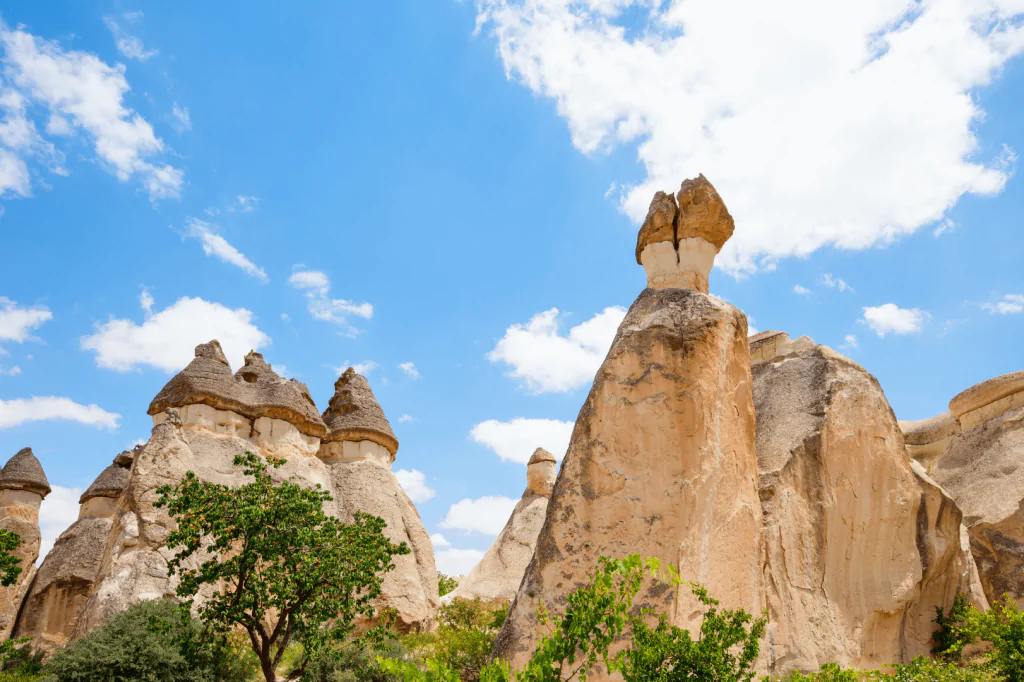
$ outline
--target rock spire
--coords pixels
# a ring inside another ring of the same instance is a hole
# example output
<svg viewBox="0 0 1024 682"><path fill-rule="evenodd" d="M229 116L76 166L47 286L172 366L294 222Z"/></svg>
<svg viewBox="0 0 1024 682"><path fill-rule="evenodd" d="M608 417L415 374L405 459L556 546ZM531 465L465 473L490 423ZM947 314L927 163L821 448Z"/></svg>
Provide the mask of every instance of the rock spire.
<svg viewBox="0 0 1024 682"><path fill-rule="evenodd" d="M14 455L4 466L0 474L0 528L17 533L20 539L19 547L12 553L20 559L21 572L15 583L7 587L0 587L0 637L5 639L11 634L20 606L36 572L35 565L41 543L41 536L39 524L39 511L41 503L51 490L46 476L40 463L27 446Z"/></svg>
<svg viewBox="0 0 1024 682"><path fill-rule="evenodd" d="M321 457L341 460L363 458L370 456L387 459L389 464L393 461L398 448L398 441L366 378L350 367L335 382L335 391L322 418L328 429L321 452Z"/></svg>

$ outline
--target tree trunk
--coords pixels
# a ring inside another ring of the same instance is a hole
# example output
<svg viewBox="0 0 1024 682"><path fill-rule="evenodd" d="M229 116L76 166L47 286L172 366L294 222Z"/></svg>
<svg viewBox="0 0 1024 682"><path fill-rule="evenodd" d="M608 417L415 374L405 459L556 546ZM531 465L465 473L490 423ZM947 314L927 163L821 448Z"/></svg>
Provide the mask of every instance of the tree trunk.
<svg viewBox="0 0 1024 682"><path fill-rule="evenodd" d="M260 658L261 668L266 682L278 682L275 665L274 667L269 653L260 652Z"/></svg>

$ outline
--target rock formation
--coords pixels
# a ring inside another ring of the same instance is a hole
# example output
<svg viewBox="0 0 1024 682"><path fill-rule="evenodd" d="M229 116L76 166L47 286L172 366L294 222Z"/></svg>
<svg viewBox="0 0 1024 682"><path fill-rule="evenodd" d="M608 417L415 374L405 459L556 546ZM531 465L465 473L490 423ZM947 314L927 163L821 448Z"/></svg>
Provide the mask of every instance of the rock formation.
<svg viewBox="0 0 1024 682"><path fill-rule="evenodd" d="M899 425L903 433L909 455L923 465L927 471L935 459L945 451L955 435L960 432L960 424L951 412L945 412L932 418L916 421L900 421Z"/></svg>
<svg viewBox="0 0 1024 682"><path fill-rule="evenodd" d="M71 638L79 616L98 578L102 560L113 523L112 518L119 499L128 481L132 462L140 447L134 451L126 451L119 454L81 496L78 520L60 535L40 567L22 607L14 633L16 637L33 637L35 647L51 648L65 645Z"/></svg>
<svg viewBox="0 0 1024 682"><path fill-rule="evenodd" d="M754 401L757 417L757 448L766 555L765 576L770 622L766 645L769 667L774 673L815 669L829 661L866 669L906 660L930 650L935 606L949 607L958 591L966 593L976 602L983 603L961 522L961 513L941 488L911 466L897 422L877 380L856 363L804 337L792 343L786 334L763 332L759 344L752 342Z"/></svg>
<svg viewBox="0 0 1024 682"><path fill-rule="evenodd" d="M511 601L516 595L527 567L532 557L544 519L557 474L557 463L553 455L542 448L537 448L527 465L527 487L502 531L480 561L451 594L451 598L478 599L488 602Z"/></svg>
<svg viewBox="0 0 1024 682"><path fill-rule="evenodd" d="M951 494L962 510L970 536L972 550L987 597L991 601L1007 593L1024 605L1024 466L1024 370L987 380L960 393L950 401L949 408L959 427L942 453L933 457L930 467L930 475Z"/></svg>
<svg viewBox="0 0 1024 682"><path fill-rule="evenodd" d="M334 395L322 417L329 430L320 451L320 457L326 465L336 503L336 514L347 522L357 510L381 517L388 523L385 533L393 542L405 542L412 551L407 555L395 557L395 568L384 576L382 588L384 595L383 604L396 610L399 627L406 630L424 627L433 617L439 602L437 577L432 545L418 512L392 472L391 466L398 448L398 442L365 377L348 368L336 381Z"/></svg>
<svg viewBox="0 0 1024 682"><path fill-rule="evenodd" d="M0 472L0 528L17 533L21 541L14 553L20 560L21 572L14 584L8 587L0 587L0 636L5 639L11 634L20 605L35 573L35 565L41 542L39 523L39 510L42 500L52 491L41 465L30 448L24 448L12 457Z"/></svg>
<svg viewBox="0 0 1024 682"><path fill-rule="evenodd" d="M676 567L683 580L700 581L727 606L759 613L763 607L761 528L747 324L742 311L707 294L707 277L714 255L734 229L731 216L710 184L702 177L684 182L676 198L658 193L638 237L637 256L648 275L648 286L635 301L620 326L577 419L532 560L497 641L495 653L519 667L529 655L540 634L535 615L538 600L553 611L562 611L567 594L590 579L599 555L621 557L634 552ZM666 611L674 624L693 628L697 619L697 604L685 585L675 589L645 589L639 601Z"/></svg>

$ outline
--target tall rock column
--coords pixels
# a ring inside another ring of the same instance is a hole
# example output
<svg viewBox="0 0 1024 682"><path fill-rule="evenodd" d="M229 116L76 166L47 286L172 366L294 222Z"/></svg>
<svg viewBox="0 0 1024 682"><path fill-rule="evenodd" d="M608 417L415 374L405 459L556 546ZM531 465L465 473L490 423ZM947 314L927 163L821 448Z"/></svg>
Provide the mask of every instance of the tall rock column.
<svg viewBox="0 0 1024 682"><path fill-rule="evenodd" d="M0 528L15 532L20 538L20 545L14 553L20 560L21 572L16 582L8 587L0 587L0 637L6 639L11 633L22 601L35 574L35 562L38 557L41 541L39 522L39 509L42 501L51 490L41 465L30 448L24 448L12 457L5 465L0 473Z"/></svg>
<svg viewBox="0 0 1024 682"><path fill-rule="evenodd" d="M707 294L707 277L713 258L733 232L733 220L715 189L703 176L684 182L676 197L658 192L638 236L637 255L648 276L648 286L634 302L619 329L577 419L567 454L562 464L532 560L496 644L495 653L520 667L530 656L542 632L535 615L539 603L556 613L563 611L567 594L591 579L599 556L622 557L631 553L652 556L677 568L683 580L702 582L724 606L759 613L763 607L761 528L747 322L741 310ZM674 624L693 629L699 621L699 606L686 585L671 590L647 589L637 601L667 613Z"/></svg>
<svg viewBox="0 0 1024 682"><path fill-rule="evenodd" d="M534 553L538 537L544 522L549 501L557 475L557 462L553 455L542 448L538 448L529 460L527 467L527 487L505 526L494 542L479 562L452 593L450 598L479 599L488 602L511 601L516 595L528 565Z"/></svg>
<svg viewBox="0 0 1024 682"><path fill-rule="evenodd" d="M335 383L335 393L322 417L329 430L317 455L328 467L336 515L344 521L351 521L356 510L377 516L387 522L385 533L393 543L405 542L411 550L410 554L394 557L395 568L384 576L379 606L395 609L400 629L407 630L429 629L439 602L437 576L431 541L416 509L390 469L398 448L398 441L366 378L349 367Z"/></svg>

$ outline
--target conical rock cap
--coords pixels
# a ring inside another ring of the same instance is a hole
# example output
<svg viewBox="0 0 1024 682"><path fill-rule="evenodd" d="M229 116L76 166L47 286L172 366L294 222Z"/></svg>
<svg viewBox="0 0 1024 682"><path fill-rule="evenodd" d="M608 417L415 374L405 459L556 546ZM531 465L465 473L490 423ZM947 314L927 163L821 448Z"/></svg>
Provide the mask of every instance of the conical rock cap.
<svg viewBox="0 0 1024 682"><path fill-rule="evenodd" d="M366 378L350 367L339 378L335 384L335 393L323 415L323 420L330 432L324 442L341 441L369 440L383 446L393 455L397 452L398 442L382 409L376 399Z"/></svg>
<svg viewBox="0 0 1024 682"><path fill-rule="evenodd" d="M8 461L0 472L0 489L24 489L36 492L44 497L49 494L51 490L46 476L40 463L33 453L31 449L26 447L21 450Z"/></svg>
<svg viewBox="0 0 1024 682"><path fill-rule="evenodd" d="M102 471L98 477L80 497L79 503L82 504L88 500L97 497L118 497L126 486L130 475L130 470L113 463Z"/></svg>

